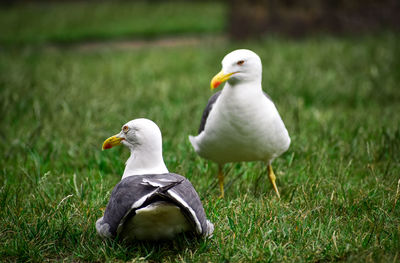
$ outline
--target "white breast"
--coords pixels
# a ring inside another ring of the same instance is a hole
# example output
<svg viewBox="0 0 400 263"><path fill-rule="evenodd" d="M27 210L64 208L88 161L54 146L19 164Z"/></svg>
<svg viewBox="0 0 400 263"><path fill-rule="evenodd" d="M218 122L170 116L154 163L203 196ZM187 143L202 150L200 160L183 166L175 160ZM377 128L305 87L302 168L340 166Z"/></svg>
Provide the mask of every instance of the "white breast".
<svg viewBox="0 0 400 263"><path fill-rule="evenodd" d="M273 102L268 99L262 92L257 93L245 92L233 92L231 88L228 92L223 92L210 113L205 126L204 132L199 135L197 141L199 148L198 154L206 158L221 163L243 161L271 160L286 151L290 143L290 139L286 129Z"/></svg>

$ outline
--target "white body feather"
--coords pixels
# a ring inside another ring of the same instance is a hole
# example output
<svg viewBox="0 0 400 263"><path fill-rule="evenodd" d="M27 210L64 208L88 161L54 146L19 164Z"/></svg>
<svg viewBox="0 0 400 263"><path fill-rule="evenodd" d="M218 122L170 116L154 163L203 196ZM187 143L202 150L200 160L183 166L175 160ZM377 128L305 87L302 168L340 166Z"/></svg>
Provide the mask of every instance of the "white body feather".
<svg viewBox="0 0 400 263"><path fill-rule="evenodd" d="M196 152L202 157L216 162L222 164L230 162L251 161L270 161L287 150L290 144L290 137L280 116L273 102L266 97L262 91L261 87L261 83L249 83L254 86L244 87L232 87L227 82L221 94L215 103L208 117L204 130L198 136L194 137L190 136L190 140Z"/></svg>

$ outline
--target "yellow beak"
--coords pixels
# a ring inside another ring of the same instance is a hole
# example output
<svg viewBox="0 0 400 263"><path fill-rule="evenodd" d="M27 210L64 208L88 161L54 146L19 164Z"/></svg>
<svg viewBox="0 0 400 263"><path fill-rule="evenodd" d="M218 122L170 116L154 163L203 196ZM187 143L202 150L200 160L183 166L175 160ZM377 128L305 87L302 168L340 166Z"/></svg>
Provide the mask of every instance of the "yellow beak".
<svg viewBox="0 0 400 263"><path fill-rule="evenodd" d="M119 135L115 135L111 137L110 137L104 141L103 145L102 146L102 150L109 149L115 146L120 145L122 140L124 140L125 139L117 136Z"/></svg>
<svg viewBox="0 0 400 263"><path fill-rule="evenodd" d="M215 75L211 81L211 90L215 89L216 88L222 83L229 79L233 74L237 73L238 72L234 72L226 74L221 70L217 75Z"/></svg>

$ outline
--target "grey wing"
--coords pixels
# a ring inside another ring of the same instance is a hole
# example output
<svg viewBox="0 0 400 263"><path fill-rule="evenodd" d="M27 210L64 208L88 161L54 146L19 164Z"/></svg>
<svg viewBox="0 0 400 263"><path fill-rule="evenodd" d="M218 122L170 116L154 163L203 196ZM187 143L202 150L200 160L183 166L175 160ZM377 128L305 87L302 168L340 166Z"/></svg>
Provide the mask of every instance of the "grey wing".
<svg viewBox="0 0 400 263"><path fill-rule="evenodd" d="M198 234L207 235L211 235L214 226L206 219L204 209L198 196L196 191L188 180L182 176L175 174L169 173L167 174L153 174L133 176L126 178L116 185L113 190L108 204L103 217L96 222L96 229L100 236L107 237L115 237L120 231L125 221L129 218L134 215L136 210L148 204L153 202L161 197L165 200L169 200L179 206L195 228Z"/></svg>
<svg viewBox="0 0 400 263"><path fill-rule="evenodd" d="M152 195L146 202L152 202L153 198L157 199L160 196L180 207L184 215L188 218L198 235L209 236L213 233L214 227L212 223L208 221L201 201L195 189L188 179L180 175L172 173L167 173L169 174L155 175L143 179L143 184L147 184L158 188L157 192Z"/></svg>
<svg viewBox="0 0 400 263"><path fill-rule="evenodd" d="M154 192L154 187L149 185L141 185L140 183L142 182L143 176L133 176L124 179L117 184L114 188L112 192L103 217L99 219L96 223L96 228L99 234L104 237L112 237L116 235L117 229L122 219L125 215L131 208L133 204L141 200L144 202L143 197L146 197L150 195Z"/></svg>
<svg viewBox="0 0 400 263"><path fill-rule="evenodd" d="M209 99L205 109L204 109L201 120L200 126L198 130L198 134L199 134L204 130L207 119L211 110L213 106L217 100L221 93L221 91L219 91L214 94L214 95L209 98L211 99Z"/></svg>
<svg viewBox="0 0 400 263"><path fill-rule="evenodd" d="M164 192L185 180L187 179L185 177L176 174L170 173L166 174L161 174L151 175L148 177L142 179L141 185L146 185L155 187L159 187L161 189L158 191Z"/></svg>
<svg viewBox="0 0 400 263"><path fill-rule="evenodd" d="M168 195L172 198L179 202L181 207L191 219L194 224L197 234L205 236L211 236L214 229L213 225L207 218L204 209L203 205L195 189L189 180L185 179L182 183L178 184L172 188L167 191Z"/></svg>
<svg viewBox="0 0 400 263"><path fill-rule="evenodd" d="M122 231L124 227L124 223L129 219L136 214L136 210L146 206L154 202L162 200L169 201L175 201L170 199L165 193L171 188L182 183L186 179L182 176L170 173L165 174L153 174L141 175L141 180L139 184L139 187L149 188L153 189L150 192L146 193L141 197L134 202L131 202L131 206L126 210L117 227L116 232L118 234Z"/></svg>

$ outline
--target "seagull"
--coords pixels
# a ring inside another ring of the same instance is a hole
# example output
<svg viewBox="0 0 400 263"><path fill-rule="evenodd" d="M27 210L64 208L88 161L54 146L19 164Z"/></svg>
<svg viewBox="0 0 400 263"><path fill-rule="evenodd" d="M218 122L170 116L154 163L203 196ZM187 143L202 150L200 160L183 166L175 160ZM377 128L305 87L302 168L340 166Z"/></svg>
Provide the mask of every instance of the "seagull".
<svg viewBox="0 0 400 263"><path fill-rule="evenodd" d="M244 49L238 49L226 55L222 61L222 70L211 80L211 90L216 89L221 83L226 82L222 90L216 93L210 98L202 116L197 136L189 136L190 141L196 153L202 157L218 163L218 175L221 197L224 197L224 175L222 171L224 164L234 162L262 161L266 162L269 178L279 199L281 197L275 182L276 178L271 165L272 161L286 151L290 144L290 138L287 130L272 100L262 89L261 83L262 77L262 65L261 60L257 54L250 50Z"/></svg>
<svg viewBox="0 0 400 263"><path fill-rule="evenodd" d="M121 132L105 140L102 146L103 150L122 144L130 149L131 154L126 163L125 169L121 180L113 189L103 216L96 223L97 233L104 238L113 238L117 236L129 241L136 240L158 240L171 239L184 232L191 232L198 236L210 237L214 229L213 225L207 218L202 204L196 191L190 182L183 176L169 172L163 160L162 151L162 138L160 129L153 121L143 118L133 120L123 125Z"/></svg>

